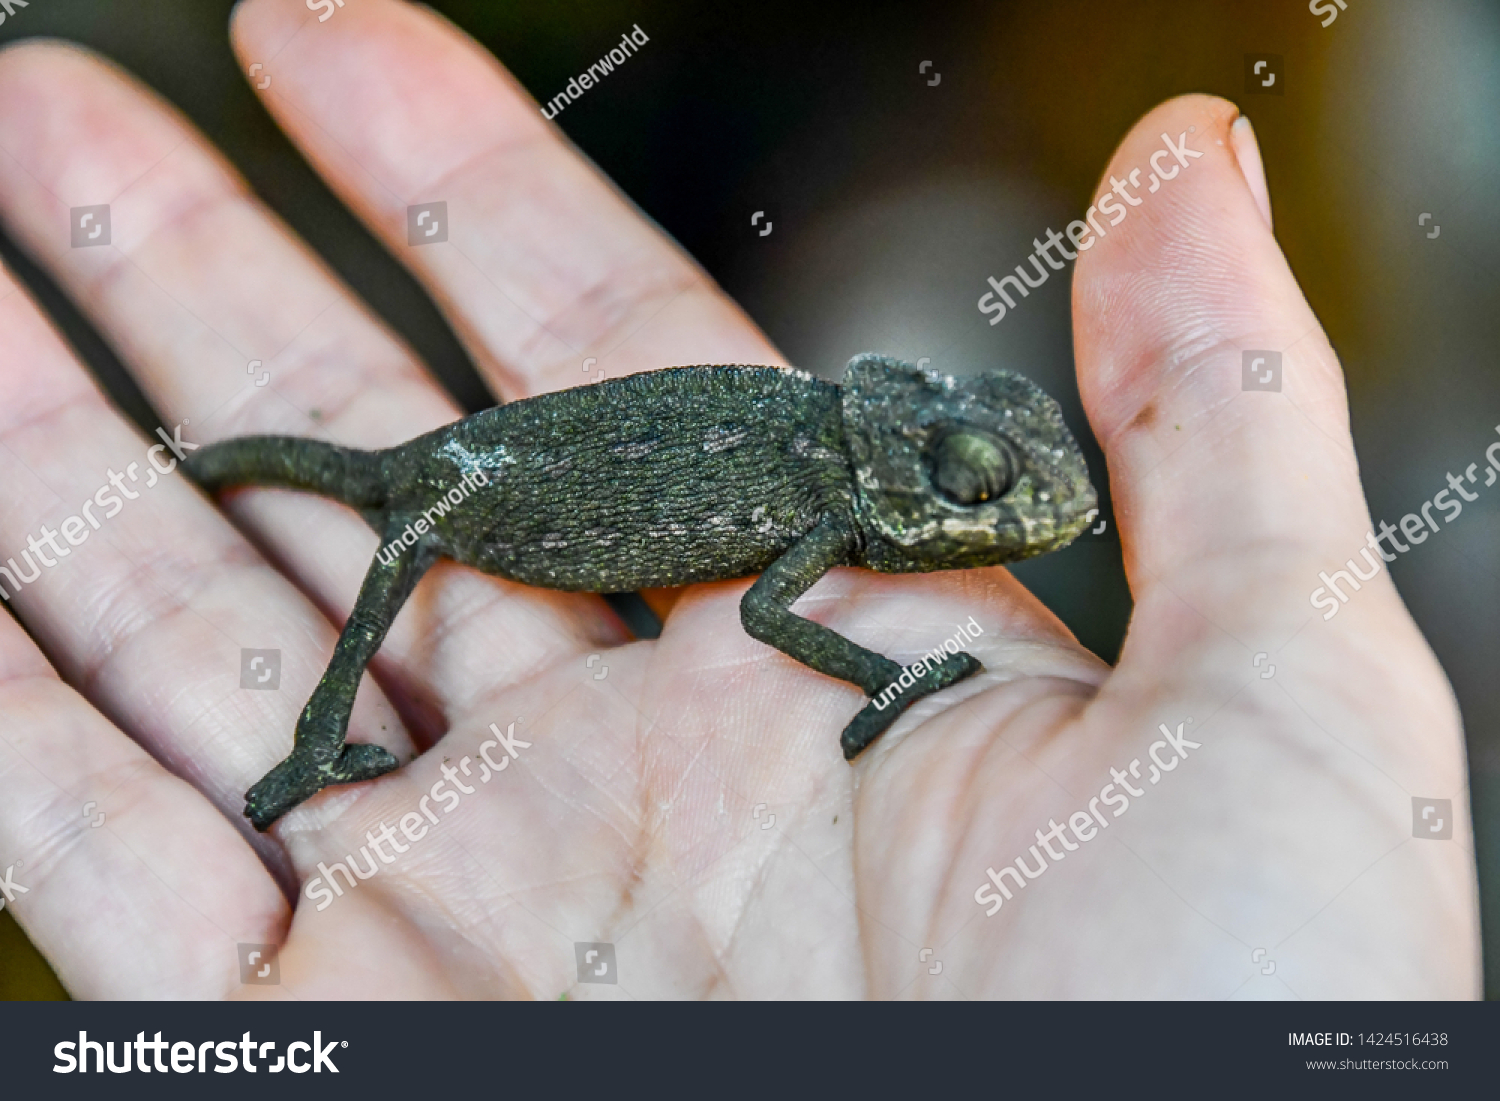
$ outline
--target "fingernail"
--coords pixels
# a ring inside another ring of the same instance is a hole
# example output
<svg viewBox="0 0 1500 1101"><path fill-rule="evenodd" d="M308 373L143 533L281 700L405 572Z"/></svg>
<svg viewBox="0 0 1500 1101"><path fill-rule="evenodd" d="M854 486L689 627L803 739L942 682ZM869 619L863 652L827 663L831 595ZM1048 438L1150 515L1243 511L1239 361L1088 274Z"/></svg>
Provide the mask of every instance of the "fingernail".
<svg viewBox="0 0 1500 1101"><path fill-rule="evenodd" d="M1268 228L1272 227L1272 220L1268 189L1261 155L1250 120L1241 114L1231 126L1231 145L1253 198Z"/></svg>

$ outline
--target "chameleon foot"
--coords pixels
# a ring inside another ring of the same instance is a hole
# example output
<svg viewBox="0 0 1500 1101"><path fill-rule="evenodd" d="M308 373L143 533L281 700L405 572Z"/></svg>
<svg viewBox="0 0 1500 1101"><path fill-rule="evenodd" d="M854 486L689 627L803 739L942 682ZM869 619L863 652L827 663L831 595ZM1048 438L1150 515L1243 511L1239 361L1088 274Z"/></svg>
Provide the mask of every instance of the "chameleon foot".
<svg viewBox="0 0 1500 1101"><path fill-rule="evenodd" d="M335 756L296 750L251 788L246 797L245 815L258 831L264 832L277 819L328 786L366 781L397 769L400 761L382 747L368 744L348 744Z"/></svg>
<svg viewBox="0 0 1500 1101"><path fill-rule="evenodd" d="M982 664L969 654L961 652L946 658L935 666L929 666L924 674L917 675L914 667L903 668L903 675L910 672L915 679L902 688L899 678L880 694L870 700L846 727L840 737L845 760L851 761L891 726L905 709L920 699L982 671ZM877 703L887 699L883 707Z"/></svg>

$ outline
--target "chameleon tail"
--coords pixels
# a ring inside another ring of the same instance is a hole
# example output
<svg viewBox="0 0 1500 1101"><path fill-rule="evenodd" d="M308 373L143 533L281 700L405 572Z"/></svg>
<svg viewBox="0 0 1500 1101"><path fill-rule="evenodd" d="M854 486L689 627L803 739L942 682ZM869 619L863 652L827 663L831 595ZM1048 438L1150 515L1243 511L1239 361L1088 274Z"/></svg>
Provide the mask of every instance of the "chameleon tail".
<svg viewBox="0 0 1500 1101"><path fill-rule="evenodd" d="M386 499L380 453L351 449L308 438L279 436L253 436L231 439L204 446L186 458L184 465L191 478L211 493L236 485L269 485L312 491L362 510L383 508Z"/></svg>

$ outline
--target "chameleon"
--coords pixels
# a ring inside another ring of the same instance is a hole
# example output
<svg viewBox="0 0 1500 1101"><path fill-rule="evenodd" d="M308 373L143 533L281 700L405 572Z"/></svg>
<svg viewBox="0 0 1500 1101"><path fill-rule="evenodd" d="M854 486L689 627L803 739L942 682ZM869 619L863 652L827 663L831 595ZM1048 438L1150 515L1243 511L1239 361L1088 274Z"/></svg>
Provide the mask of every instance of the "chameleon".
<svg viewBox="0 0 1500 1101"><path fill-rule="evenodd" d="M202 446L185 460L189 476L209 494L242 485L279 486L318 493L356 509L382 539L327 668L296 722L293 751L246 793L245 815L258 831L328 786L366 781L400 767L384 747L345 741L358 683L418 580L441 556L509 580L554 590L611 593L758 576L739 602L746 633L820 673L852 683L869 698L839 737L844 757L851 762L915 702L982 671L980 661L960 650L903 666L791 611L792 604L828 571L843 565L896 574L972 568L1032 557L1067 545L1091 522L1097 500L1085 462L1054 400L1022 375L998 369L958 379L887 356L864 352L851 359L837 384L797 369L748 365L681 366L630 375L495 406L386 450L358 450L311 438L249 435Z"/></svg>

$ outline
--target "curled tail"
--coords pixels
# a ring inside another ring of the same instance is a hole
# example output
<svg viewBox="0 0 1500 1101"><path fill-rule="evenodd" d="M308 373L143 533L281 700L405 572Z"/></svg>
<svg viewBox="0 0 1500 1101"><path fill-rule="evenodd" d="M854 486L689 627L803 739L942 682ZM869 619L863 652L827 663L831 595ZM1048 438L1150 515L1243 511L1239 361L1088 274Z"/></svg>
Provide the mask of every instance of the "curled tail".
<svg viewBox="0 0 1500 1101"><path fill-rule="evenodd" d="M383 508L387 495L379 453L346 448L307 438L282 436L253 436L231 439L202 447L187 457L184 464L191 478L210 492L237 485L279 486L311 491L362 510Z"/></svg>

